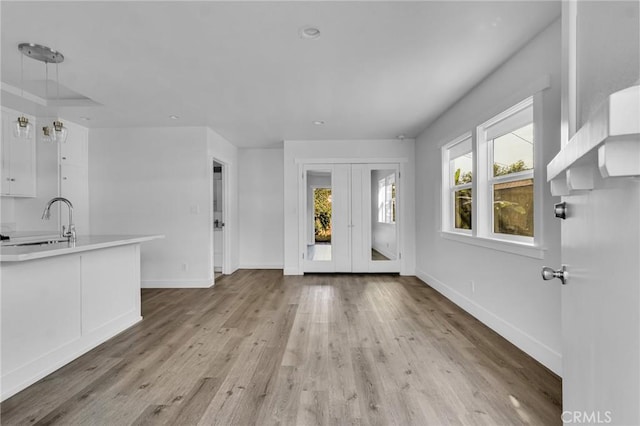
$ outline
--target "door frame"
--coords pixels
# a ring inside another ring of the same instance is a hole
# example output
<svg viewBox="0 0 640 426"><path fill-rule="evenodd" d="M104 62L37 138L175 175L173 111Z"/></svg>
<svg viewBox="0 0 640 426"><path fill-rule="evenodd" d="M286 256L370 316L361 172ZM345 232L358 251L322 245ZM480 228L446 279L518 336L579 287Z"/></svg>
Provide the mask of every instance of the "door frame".
<svg viewBox="0 0 640 426"><path fill-rule="evenodd" d="M401 182L406 174L406 166L409 161L408 157L377 157L355 158L306 158L303 157L294 159L298 169L298 218L298 257L297 267L300 275L304 275L305 271L305 260L302 254L306 253L306 209L305 205L306 201L306 192L304 176L308 166L314 167L331 166L341 164L369 164L397 166L397 174L398 184L400 189L397 193L397 207L401 223L398 228L398 249L399 265L398 270L401 275L406 267L406 257L404 253L407 247L405 247L406 242L404 236L404 225L402 223L408 220L407 213L405 206L407 197L406 198L407 185ZM351 216L351 206L349 206L349 213Z"/></svg>

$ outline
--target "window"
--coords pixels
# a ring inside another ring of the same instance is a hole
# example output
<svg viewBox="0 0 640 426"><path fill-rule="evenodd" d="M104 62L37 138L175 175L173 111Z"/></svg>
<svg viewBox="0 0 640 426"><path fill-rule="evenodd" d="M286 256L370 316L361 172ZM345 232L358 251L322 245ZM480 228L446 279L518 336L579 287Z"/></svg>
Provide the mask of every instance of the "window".
<svg viewBox="0 0 640 426"><path fill-rule="evenodd" d="M473 161L472 142L471 135L467 134L455 140L445 147L443 158L445 164L443 176L443 182L446 182L447 190L446 199L443 199L443 203L448 205L445 215L447 216L446 222L450 224L450 228L459 232L470 232L472 228L473 194Z"/></svg>
<svg viewBox="0 0 640 426"><path fill-rule="evenodd" d="M487 151L488 168L486 192L490 199L491 210L487 215L490 221L490 236L496 238L504 238L533 243L534 231L534 133L532 97L497 116L478 127L478 147Z"/></svg>
<svg viewBox="0 0 640 426"><path fill-rule="evenodd" d="M534 224L535 172L535 142L532 96L478 126L474 135L467 133L442 147L442 228L445 232L469 236L484 240L506 241L534 246L535 228Z"/></svg>
<svg viewBox="0 0 640 426"><path fill-rule="evenodd" d="M396 196L395 173L393 173L378 181L378 223L386 223L393 224L396 220Z"/></svg>

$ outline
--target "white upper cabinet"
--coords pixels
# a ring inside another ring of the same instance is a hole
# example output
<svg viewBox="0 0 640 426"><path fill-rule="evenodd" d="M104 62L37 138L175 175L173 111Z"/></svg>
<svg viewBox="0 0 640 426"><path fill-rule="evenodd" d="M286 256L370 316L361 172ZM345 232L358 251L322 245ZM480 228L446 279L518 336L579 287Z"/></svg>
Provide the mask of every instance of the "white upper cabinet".
<svg viewBox="0 0 640 426"><path fill-rule="evenodd" d="M65 125L68 129L67 141L59 144L60 189L59 195L70 200L74 207L74 216L76 227L79 235L88 233L89 229L89 200L88 177L88 167L87 163L88 155L88 129L71 122L64 121Z"/></svg>
<svg viewBox="0 0 640 426"><path fill-rule="evenodd" d="M14 136L13 127L15 122L20 115L25 115L36 130L35 117L2 107L2 140L0 144L1 171L1 196L29 197L36 197L36 132L33 130L29 139L20 139Z"/></svg>
<svg viewBox="0 0 640 426"><path fill-rule="evenodd" d="M88 148L87 144L88 136L88 130L83 127L75 125L72 123L65 122L65 126L67 126L69 130L67 140L60 144L60 163L62 166L67 165L87 166L87 154Z"/></svg>

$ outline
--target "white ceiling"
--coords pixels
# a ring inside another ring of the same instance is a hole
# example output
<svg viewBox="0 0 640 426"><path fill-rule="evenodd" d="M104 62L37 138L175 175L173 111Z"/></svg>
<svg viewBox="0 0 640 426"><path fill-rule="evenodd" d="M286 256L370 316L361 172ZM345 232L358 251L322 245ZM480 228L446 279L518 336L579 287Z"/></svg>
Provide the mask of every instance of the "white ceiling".
<svg viewBox="0 0 640 426"><path fill-rule="evenodd" d="M272 146L286 139L387 139L402 134L412 138L502 62L560 15L559 1L330 2L188 2L47 2L1 1L1 70L3 84L20 87L20 55L16 46L23 41L44 44L65 54L65 61L59 66L61 85L96 102L101 106L65 107L58 115L91 127L148 126L209 126L238 147ZM37 87L44 76L44 64L25 57L25 87ZM317 26L323 34L316 40L301 39L298 32L305 25ZM3 91L3 104L17 100ZM312 124L315 119L327 122L322 127ZM170 120L169 115L181 116L178 120Z"/></svg>

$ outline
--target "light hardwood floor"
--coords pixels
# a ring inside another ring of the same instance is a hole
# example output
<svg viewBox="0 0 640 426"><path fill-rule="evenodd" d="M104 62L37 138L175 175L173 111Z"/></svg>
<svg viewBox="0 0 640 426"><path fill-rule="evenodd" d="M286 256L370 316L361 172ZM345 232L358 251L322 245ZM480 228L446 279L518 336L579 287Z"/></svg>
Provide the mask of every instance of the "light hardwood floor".
<svg viewBox="0 0 640 426"><path fill-rule="evenodd" d="M281 271L243 270L218 280L215 288L143 290L143 321L1 404L1 424L118 425L192 424L215 425L359 425L532 424L549 425L561 423L561 382L559 378L417 279L390 275L315 275L284 278Z"/></svg>

